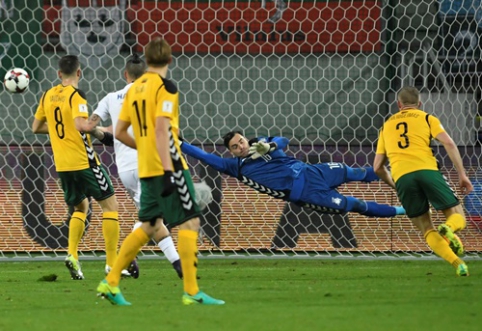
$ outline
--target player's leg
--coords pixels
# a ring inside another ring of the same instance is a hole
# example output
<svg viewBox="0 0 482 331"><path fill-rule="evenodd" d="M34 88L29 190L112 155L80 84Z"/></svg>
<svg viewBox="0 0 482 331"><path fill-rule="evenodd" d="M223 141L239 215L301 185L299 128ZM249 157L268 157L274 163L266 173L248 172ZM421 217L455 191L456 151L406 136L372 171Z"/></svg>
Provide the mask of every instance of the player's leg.
<svg viewBox="0 0 482 331"><path fill-rule="evenodd" d="M162 199L162 203L164 208L164 220L170 227L179 226L178 239L178 250L180 255L183 273L184 292L183 299L183 303L187 305L192 304L210 304L215 305L224 304L224 301L215 299L200 291L197 281L197 273L198 261L197 256L198 252L197 243L200 224L199 217L201 213L197 204L194 198L195 194L192 179L188 170L183 170L181 175L185 181L178 181L183 183L176 192ZM163 186L163 182L161 180L160 185L161 191Z"/></svg>
<svg viewBox="0 0 482 331"><path fill-rule="evenodd" d="M122 271L134 260L139 251L149 240L157 230L158 226L163 223L161 218L155 218L151 221L146 221L137 229L129 234L125 239L121 246L118 257L107 277L98 284L97 291L98 295L109 300L113 305L130 305L130 303L125 300L119 288ZM148 211L143 215L149 215ZM151 211L155 211L154 207Z"/></svg>
<svg viewBox="0 0 482 331"><path fill-rule="evenodd" d="M172 265L179 277L182 278L182 272L180 258L168 229L163 225L161 225L156 233L153 237L158 246ZM119 176L128 193L139 210L140 206L141 186L137 169L119 173ZM139 272L136 260L127 268L133 272L133 277L137 279ZM139 221L133 226L133 231L134 231L143 224Z"/></svg>
<svg viewBox="0 0 482 331"><path fill-rule="evenodd" d="M354 212L358 213L362 215L373 217L393 217L399 215L405 215L405 209L400 206L393 206L379 203L371 201L366 201L350 196L346 196L346 206L344 210L346 212Z"/></svg>
<svg viewBox="0 0 482 331"><path fill-rule="evenodd" d="M177 274L179 278L183 278L182 268L181 264L180 257L177 251L170 233L166 226L162 223L161 225L154 235L153 238L156 243L161 250L172 265Z"/></svg>
<svg viewBox="0 0 482 331"><path fill-rule="evenodd" d="M439 232L445 239L449 241L450 246L456 255L462 255L464 251L462 242L455 233L465 228L466 224L466 220L464 214L463 209L458 198L443 175L438 171L420 171L420 180L424 188L424 191L433 207L437 210L441 210L444 214L446 220L445 224L441 224L438 228Z"/></svg>
<svg viewBox="0 0 482 331"><path fill-rule="evenodd" d="M102 230L105 243L106 259L106 263L109 267L113 265L117 257L117 253L120 231L118 209L118 205L113 186L111 181L105 169L100 165L82 171L82 176L84 189L87 195L93 197L99 204L102 210Z"/></svg>
<svg viewBox="0 0 482 331"><path fill-rule="evenodd" d="M69 222L68 249L68 254L65 260L65 264L68 269L72 279L77 280L81 280L85 278L81 270L78 254L78 247L85 230L85 223L89 206L88 200L80 188L81 187L76 181L76 172L59 172L59 176L64 194L64 200L66 201L67 205L74 206L74 211Z"/></svg>
<svg viewBox="0 0 482 331"><path fill-rule="evenodd" d="M119 305L130 304L126 302L118 287L120 280L122 270L128 266L135 258L139 251L154 235L158 230L162 223L163 207L161 201L160 190L162 190L162 177L153 177L146 179L141 179L141 186L142 190L141 199L141 207L139 211L139 218L142 222L142 225L128 235L122 244L120 249L118 258L115 263L111 271L103 281L102 280L97 289L98 295L108 299L111 303ZM117 302L117 297L122 299Z"/></svg>
<svg viewBox="0 0 482 331"><path fill-rule="evenodd" d="M464 214L462 206L459 204L457 206L442 210L445 216L446 220L445 224L439 225L438 230L441 235L447 240L449 241L449 244L454 253L460 256L464 253L464 249L463 244L459 237L455 233L465 228L466 224L466 220Z"/></svg>
<svg viewBox="0 0 482 331"><path fill-rule="evenodd" d="M431 219L429 210L427 212L419 216L410 218L412 222L417 228L421 230L427 243L432 250L436 254L445 260L453 266L456 270L457 275L462 276L468 276L469 274L468 269L464 261L459 258L454 252L447 241L434 228Z"/></svg>
<svg viewBox="0 0 482 331"><path fill-rule="evenodd" d="M320 177L320 172L322 175L320 181L323 181L325 186L329 188L336 188L342 184L354 181L370 182L380 180L380 179L375 173L372 167L352 168L342 163L334 162L316 164L307 168L305 176L308 182Z"/></svg>
<svg viewBox="0 0 482 331"><path fill-rule="evenodd" d="M407 215L415 226L420 230L429 246L435 253L448 262L457 269L457 274L461 276L468 276L468 271L466 265L452 250L449 245L448 241L443 238L434 228L430 215L429 195L437 203L441 202L440 198L436 198L437 194L430 184L439 181L433 176L436 172L417 171L403 176L396 182L397 192L402 203L406 208Z"/></svg>
<svg viewBox="0 0 482 331"><path fill-rule="evenodd" d="M345 165L346 171L346 182L357 181L368 182L377 181L381 179L375 174L373 167L369 167L353 168Z"/></svg>

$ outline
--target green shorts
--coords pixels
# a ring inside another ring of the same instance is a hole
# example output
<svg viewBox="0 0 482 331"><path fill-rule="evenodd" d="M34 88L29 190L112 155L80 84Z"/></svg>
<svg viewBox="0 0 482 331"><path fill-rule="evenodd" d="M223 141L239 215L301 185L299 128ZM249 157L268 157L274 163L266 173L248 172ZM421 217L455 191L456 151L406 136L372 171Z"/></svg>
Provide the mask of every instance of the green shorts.
<svg viewBox="0 0 482 331"><path fill-rule="evenodd" d="M417 217L425 213L429 210L430 204L437 210L442 210L457 206L460 202L444 176L438 170L421 170L406 174L399 178L396 183L396 188L398 196L409 218Z"/></svg>
<svg viewBox="0 0 482 331"><path fill-rule="evenodd" d="M82 170L74 171L60 172L58 173L64 194L64 199L68 206L75 206L81 203L86 197L91 197L98 201L104 200L115 194L115 193L111 180L102 165Z"/></svg>
<svg viewBox="0 0 482 331"><path fill-rule="evenodd" d="M163 189L163 176L159 176L140 179L141 185L141 192L139 218L140 222L152 222L158 218L163 218L167 227L171 228L176 226L201 215L200 209L194 199L195 193L192 179L189 170L183 170L182 175L184 182L179 186L177 191L166 197L161 197L161 193ZM181 195L179 192L186 192ZM177 180L179 183L181 180Z"/></svg>

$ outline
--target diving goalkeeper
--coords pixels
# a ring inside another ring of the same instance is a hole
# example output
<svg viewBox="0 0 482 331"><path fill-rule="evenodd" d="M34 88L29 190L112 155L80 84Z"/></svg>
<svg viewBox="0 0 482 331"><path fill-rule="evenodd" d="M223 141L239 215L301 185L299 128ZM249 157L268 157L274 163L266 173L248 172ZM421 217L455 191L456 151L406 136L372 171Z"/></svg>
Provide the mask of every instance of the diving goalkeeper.
<svg viewBox="0 0 482 331"><path fill-rule="evenodd" d="M375 202L361 200L352 196L346 196L338 192L337 188L342 184L353 181L371 182L379 180L372 167L358 168L353 168L341 163L334 162L314 164L308 164L292 157L287 156L283 150L287 147L289 140L283 137L262 137L249 140L239 131L232 131L223 136L224 144L236 158L223 158L206 152L183 141L181 146L182 152L197 159L209 165L220 172L236 178L246 185L258 191L283 200L324 213L339 214L337 213L353 212L372 217L392 217L405 214L404 208L381 204Z"/></svg>

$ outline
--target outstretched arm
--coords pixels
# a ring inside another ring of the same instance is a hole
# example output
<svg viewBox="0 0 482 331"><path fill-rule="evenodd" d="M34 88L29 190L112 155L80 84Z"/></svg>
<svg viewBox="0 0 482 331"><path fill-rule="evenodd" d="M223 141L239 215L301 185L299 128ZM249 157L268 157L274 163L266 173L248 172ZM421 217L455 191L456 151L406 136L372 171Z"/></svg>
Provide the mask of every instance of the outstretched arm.
<svg viewBox="0 0 482 331"><path fill-rule="evenodd" d="M219 156L212 154L206 152L199 148L189 144L185 142L182 142L181 147L182 152L201 161L202 162L212 167L218 171L234 177L236 177L236 174L233 169L238 159L225 159Z"/></svg>

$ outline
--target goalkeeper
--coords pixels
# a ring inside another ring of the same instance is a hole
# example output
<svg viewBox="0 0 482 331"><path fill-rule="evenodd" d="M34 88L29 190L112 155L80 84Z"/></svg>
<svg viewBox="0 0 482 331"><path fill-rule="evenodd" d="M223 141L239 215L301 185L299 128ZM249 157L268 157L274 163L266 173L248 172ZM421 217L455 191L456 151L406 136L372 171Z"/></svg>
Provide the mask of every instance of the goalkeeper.
<svg viewBox="0 0 482 331"><path fill-rule="evenodd" d="M353 181L369 182L379 180L372 167L360 168L352 168L344 164L335 162L315 164L311 165L286 155L283 150L287 147L289 140L283 137L267 137L255 138L248 141L238 130L227 133L223 138L224 144L236 158L223 158L206 152L185 142L181 146L182 152L199 160L211 166L220 172L236 178L243 183L265 194L325 213L336 213L355 212L366 216L377 217L391 217L405 214L404 208L387 205L369 201L364 201L351 196L345 196L335 189L342 184Z"/></svg>

